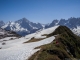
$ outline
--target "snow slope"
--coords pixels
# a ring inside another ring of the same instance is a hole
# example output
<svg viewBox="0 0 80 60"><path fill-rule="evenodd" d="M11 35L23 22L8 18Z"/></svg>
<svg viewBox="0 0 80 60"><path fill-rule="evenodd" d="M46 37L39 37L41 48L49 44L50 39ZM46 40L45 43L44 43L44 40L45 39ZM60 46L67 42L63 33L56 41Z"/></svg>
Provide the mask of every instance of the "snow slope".
<svg viewBox="0 0 80 60"><path fill-rule="evenodd" d="M41 36L45 34L49 34L52 33L59 26L51 27L52 28L45 29L32 34L30 34L24 37L18 38L12 40L12 39L10 40L10 38L12 38L12 37L4 38L4 39L2 39L2 41L0 42L0 48L2 48L2 49L0 49L0 60L26 60L27 59L28 60L28 58L36 52L41 49L34 49L34 48L43 45L51 43L56 38L53 36L52 37L46 38L40 41L37 41L37 42L31 42L31 43L23 43L30 40L30 39L34 37L36 38L41 38L45 36ZM2 43L5 43L5 45L2 45ZM5 39L5 40L7 40L7 41L3 41ZM13 38L15 38L14 36ZM8 40L9 39L9 40Z"/></svg>
<svg viewBox="0 0 80 60"><path fill-rule="evenodd" d="M11 46L11 47L5 48L5 49L2 49L0 50L0 54L1 55L0 58L1 60L25 60L28 59L33 54L39 50L41 49L34 49L35 47L38 47L38 46L44 45L44 44L47 44L53 41L56 38L53 36L37 42L32 42L32 43L24 43L24 44L22 44L27 39L22 38L22 40L25 40L20 42L16 42L16 43L11 43L11 45L6 45L6 46ZM9 44L9 42L6 43ZM11 46L12 44L13 46Z"/></svg>
<svg viewBox="0 0 80 60"><path fill-rule="evenodd" d="M52 33L55 29L59 27L59 26L60 25L49 28L38 31L37 32L32 34L26 35L26 39L27 38L33 37L37 39L38 38L46 38L46 36L43 36L41 35L48 34Z"/></svg>
<svg viewBox="0 0 80 60"><path fill-rule="evenodd" d="M77 28L71 29L73 32L75 34L79 36L80 36L80 26L77 26Z"/></svg>

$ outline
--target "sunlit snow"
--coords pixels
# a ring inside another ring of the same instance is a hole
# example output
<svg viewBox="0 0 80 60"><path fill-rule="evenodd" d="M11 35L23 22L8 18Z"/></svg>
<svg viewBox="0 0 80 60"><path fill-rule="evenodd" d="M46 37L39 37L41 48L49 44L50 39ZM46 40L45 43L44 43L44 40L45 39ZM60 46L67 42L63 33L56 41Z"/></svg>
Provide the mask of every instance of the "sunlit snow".
<svg viewBox="0 0 80 60"><path fill-rule="evenodd" d="M0 39L1 40L0 45L0 49L1 47L0 52L0 60L27 60L25 59L29 60L27 59L34 54L36 52L40 50L41 49L33 49L36 47L47 44L51 43L55 38L54 36L47 38L45 37L47 36L42 36L45 34L49 34L53 32L58 26L54 26L56 27L47 28L49 29L44 29L38 32L31 34L27 35L24 37L18 38L14 37L12 38L14 39L10 39L13 37L8 37L3 39ZM40 41L28 43L23 43L27 41L28 41L32 38L34 37L37 38L44 38L46 39L44 39ZM1 43L6 43L4 45ZM7 40L8 41L3 41L3 40Z"/></svg>

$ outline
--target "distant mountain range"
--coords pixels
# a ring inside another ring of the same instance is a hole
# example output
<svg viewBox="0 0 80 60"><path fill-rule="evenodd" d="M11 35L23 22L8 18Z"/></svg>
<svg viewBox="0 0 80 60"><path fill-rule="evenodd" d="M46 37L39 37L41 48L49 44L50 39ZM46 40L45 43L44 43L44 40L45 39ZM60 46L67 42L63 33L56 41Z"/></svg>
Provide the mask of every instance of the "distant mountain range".
<svg viewBox="0 0 80 60"><path fill-rule="evenodd" d="M73 28L77 28L77 26L80 26L80 18L73 18L75 17L71 18L73 17L70 18L66 20L65 19L57 20L53 20L51 24L50 22L50 25L47 27L51 27L57 25L63 25L73 29Z"/></svg>
<svg viewBox="0 0 80 60"><path fill-rule="evenodd" d="M72 30L75 34L80 35L80 18L76 18L72 17L66 20L65 19L57 20L57 19L52 21L50 24L44 24L38 23L34 23L30 21L25 18L23 18L14 22L9 21L6 25L3 21L0 21L0 27L4 29L14 31L23 36L27 35L28 34L33 33L39 30L40 29L52 27L56 25L61 25L66 26Z"/></svg>
<svg viewBox="0 0 80 60"><path fill-rule="evenodd" d="M39 23L35 23L31 22L25 18L23 18L14 22L9 21L9 22L1 27L2 28L8 30L14 31L23 36L25 36L27 34L33 33L42 28L43 28L43 25Z"/></svg>

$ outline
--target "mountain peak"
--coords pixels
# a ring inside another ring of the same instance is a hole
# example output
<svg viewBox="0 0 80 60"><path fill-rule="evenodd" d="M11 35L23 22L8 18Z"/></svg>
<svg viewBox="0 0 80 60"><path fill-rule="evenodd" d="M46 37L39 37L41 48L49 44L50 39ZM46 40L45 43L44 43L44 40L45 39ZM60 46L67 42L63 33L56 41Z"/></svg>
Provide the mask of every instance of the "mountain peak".
<svg viewBox="0 0 80 60"><path fill-rule="evenodd" d="M25 18L20 19L23 21L29 22L29 20L24 17Z"/></svg>
<svg viewBox="0 0 80 60"><path fill-rule="evenodd" d="M27 22L29 23L30 21L24 17L25 18L20 19L14 22L18 23Z"/></svg>

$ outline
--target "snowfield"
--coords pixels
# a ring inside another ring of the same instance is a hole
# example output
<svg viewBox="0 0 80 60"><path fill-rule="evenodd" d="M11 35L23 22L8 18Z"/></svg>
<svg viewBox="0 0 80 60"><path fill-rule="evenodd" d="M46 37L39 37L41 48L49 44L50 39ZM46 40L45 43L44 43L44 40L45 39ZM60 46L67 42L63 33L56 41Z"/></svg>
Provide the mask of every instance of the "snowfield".
<svg viewBox="0 0 80 60"><path fill-rule="evenodd" d="M39 31L39 32L27 35L25 37L17 38L13 37L13 39L14 40L11 39L12 37L8 37L3 39L0 39L1 40L0 45L0 49L1 47L0 52L0 60L28 60L28 58L34 54L36 52L40 50L41 49L33 49L42 45L43 45L51 43L55 38L56 37L52 36L48 38L45 37L47 36L43 36L41 35L48 34L49 34L53 32L58 26L54 26L56 27L53 27ZM39 38L37 39L42 38L46 38L40 41L35 42L25 43L24 42L28 41L32 38L35 37L36 39ZM7 40L8 41L3 41L3 40ZM3 46L2 43L5 43Z"/></svg>
<svg viewBox="0 0 80 60"><path fill-rule="evenodd" d="M53 36L48 38L47 38L37 42L27 43L21 43L20 45L20 42L18 43L15 42L14 46L8 48L2 49L0 51L0 60L26 60L27 59L33 54L39 50L41 49L33 49L36 47L46 44L50 43L56 38ZM25 40L27 39L22 39ZM22 42L23 42L23 41L22 40ZM7 46L7 45L6 44L6 46Z"/></svg>
<svg viewBox="0 0 80 60"><path fill-rule="evenodd" d="M38 31L35 33L27 35L26 38L28 38L33 37L37 39L42 38L46 38L46 36L43 36L41 35L48 34L52 33L55 29L59 27L60 26L55 26L47 29L45 29Z"/></svg>

